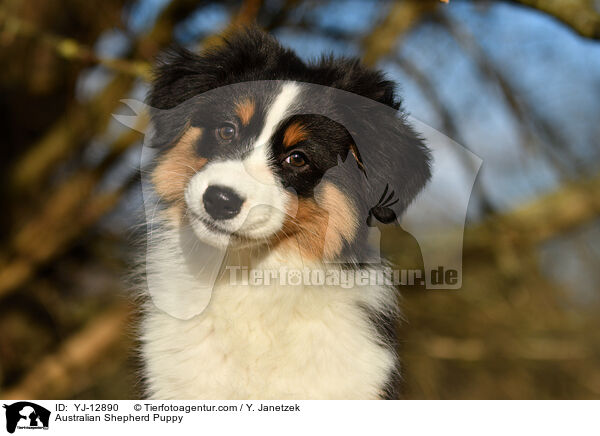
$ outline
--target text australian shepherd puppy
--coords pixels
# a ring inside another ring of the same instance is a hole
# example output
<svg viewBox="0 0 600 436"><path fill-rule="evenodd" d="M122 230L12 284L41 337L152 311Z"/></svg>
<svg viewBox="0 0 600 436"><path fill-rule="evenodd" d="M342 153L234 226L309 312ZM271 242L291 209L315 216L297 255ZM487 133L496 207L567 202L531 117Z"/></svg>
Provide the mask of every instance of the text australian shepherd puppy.
<svg viewBox="0 0 600 436"><path fill-rule="evenodd" d="M220 44L198 55L178 48L162 56L149 97L154 133L151 146L158 149L150 179L157 199L152 208L146 272L150 293L141 330L148 396L158 399L396 399L399 375L395 328L398 313L396 293L392 286L362 282L348 288L333 280L307 282L302 279L285 282L276 276L282 271L337 272L376 272L384 267L368 241L375 224L395 222L430 177L428 150L403 118L393 84L382 73L365 68L357 60L326 57L308 64L259 29L244 29L231 34ZM265 279L258 284L232 278L232 271L254 273Z"/></svg>

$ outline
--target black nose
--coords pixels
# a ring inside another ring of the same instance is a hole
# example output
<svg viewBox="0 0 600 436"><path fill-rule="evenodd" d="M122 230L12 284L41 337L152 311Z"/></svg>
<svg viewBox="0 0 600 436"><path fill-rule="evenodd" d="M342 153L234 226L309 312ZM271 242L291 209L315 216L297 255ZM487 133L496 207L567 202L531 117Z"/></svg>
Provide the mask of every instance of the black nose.
<svg viewBox="0 0 600 436"><path fill-rule="evenodd" d="M215 220L223 220L233 218L239 213L244 200L231 189L227 187L215 185L211 185L206 190L203 196L204 207L207 213Z"/></svg>

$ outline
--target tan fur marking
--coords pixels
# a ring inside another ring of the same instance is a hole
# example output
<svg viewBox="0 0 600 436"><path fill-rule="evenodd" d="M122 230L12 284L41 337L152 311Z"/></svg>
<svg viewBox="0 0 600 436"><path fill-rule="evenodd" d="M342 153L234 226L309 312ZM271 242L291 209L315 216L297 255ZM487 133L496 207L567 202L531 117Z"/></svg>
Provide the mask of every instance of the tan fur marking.
<svg viewBox="0 0 600 436"><path fill-rule="evenodd" d="M255 102L249 99L244 100L244 101L237 103L236 108L236 113L244 126L247 126L250 122L254 114L255 110Z"/></svg>
<svg viewBox="0 0 600 436"><path fill-rule="evenodd" d="M290 125L285 131L283 141L284 147L289 148L301 141L307 139L308 135L303 126L300 123L296 122Z"/></svg>
<svg viewBox="0 0 600 436"><path fill-rule="evenodd" d="M184 210L184 192L187 185L192 176L206 164L207 159L197 155L194 149L194 145L200 137L202 133L202 129L197 127L190 127L184 133L173 147L162 156L152 175L152 180L156 190L157 194L167 201L173 203L169 215L174 220L177 216L181 217Z"/></svg>
<svg viewBox="0 0 600 436"><path fill-rule="evenodd" d="M325 183L316 196L316 201L312 199L299 199L295 216L289 216L280 235L276 235L276 241L287 249L298 249L302 256L308 259L333 260L341 252L344 239L350 241L354 238L358 225L355 210L348 198L331 183Z"/></svg>
<svg viewBox="0 0 600 436"><path fill-rule="evenodd" d="M177 227L182 223L182 219L184 215L185 208L183 204L178 203L170 206L160 213L165 218L166 222L170 223L176 227Z"/></svg>
<svg viewBox="0 0 600 436"><path fill-rule="evenodd" d="M358 227L357 212L346 195L341 192L335 185L325 182L322 189L317 195L317 200L325 210L329 211L329 218L324 247L324 255L326 259L331 259L340 254L342 248L343 240L352 241L355 235Z"/></svg>

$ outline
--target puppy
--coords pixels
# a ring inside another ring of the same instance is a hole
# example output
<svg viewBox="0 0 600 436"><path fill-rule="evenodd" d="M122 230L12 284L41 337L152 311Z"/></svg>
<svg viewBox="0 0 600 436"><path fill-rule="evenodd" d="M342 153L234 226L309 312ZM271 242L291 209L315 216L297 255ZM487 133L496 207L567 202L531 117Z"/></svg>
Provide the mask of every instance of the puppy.
<svg viewBox="0 0 600 436"><path fill-rule="evenodd" d="M199 54L176 48L161 57L149 97L154 134L151 145L158 151L149 179L154 190L146 270L150 295L140 333L149 397L159 399L390 399L398 397L399 363L396 350L397 297L393 286L366 280L352 280L352 286L344 286L338 279L352 273L371 278L384 267L369 239L377 222L394 223L430 178L428 150L402 116L394 85L382 73L362 67L357 60L326 57L308 64L262 31L252 28L235 31L219 45ZM250 283L248 277L262 280Z"/></svg>

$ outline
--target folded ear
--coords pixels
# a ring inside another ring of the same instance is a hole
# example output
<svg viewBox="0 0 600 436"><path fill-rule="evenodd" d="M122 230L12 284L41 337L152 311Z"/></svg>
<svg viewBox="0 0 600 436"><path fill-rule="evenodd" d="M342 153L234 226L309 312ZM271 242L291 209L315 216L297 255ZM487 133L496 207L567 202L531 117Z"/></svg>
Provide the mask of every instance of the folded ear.
<svg viewBox="0 0 600 436"><path fill-rule="evenodd" d="M374 219L385 224L391 223L397 220L425 185L431 176L430 165L431 158L429 151L419 136L399 113L388 108L379 108L369 111L372 115L360 124L358 138L358 144L367 177L366 184L366 200L369 204L368 222L370 226Z"/></svg>
<svg viewBox="0 0 600 436"><path fill-rule="evenodd" d="M387 110L375 111L371 121L366 121L362 137L369 138L367 142L361 141L364 145L361 152L367 177L367 201L370 202L369 219L374 218L383 223L391 223L401 216L404 211L426 184L430 177L430 155L429 151L421 139L403 117Z"/></svg>
<svg viewBox="0 0 600 436"><path fill-rule="evenodd" d="M396 110L400 109L400 102L397 97L395 90L395 83L387 79L383 72L376 70L370 69L361 64L359 60L355 58L339 58L331 55L322 57L318 62L310 64L308 67L311 74L307 81L343 90L353 94L368 98Z"/></svg>
<svg viewBox="0 0 600 436"><path fill-rule="evenodd" d="M395 91L396 84L386 78L383 72L367 68L356 59L324 57L319 62L309 65L317 83L352 93L345 95L336 94L336 110L355 142L350 149L366 176L366 195L364 199L369 205L368 216L385 223L394 221L406 208L430 178L430 156L427 148L402 115L401 102Z"/></svg>
<svg viewBox="0 0 600 436"><path fill-rule="evenodd" d="M171 109L194 96L207 90L206 86L210 80L208 73L204 67L202 57L180 46L174 45L158 56L153 73L153 80L147 100L149 105L153 108L163 110Z"/></svg>

